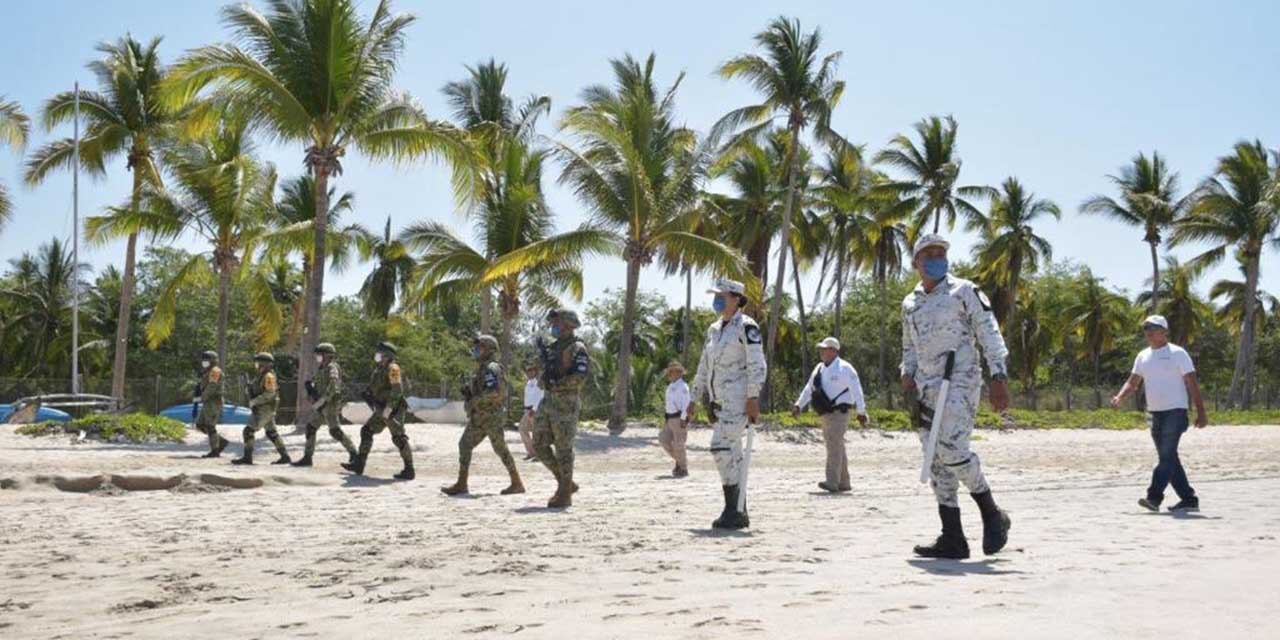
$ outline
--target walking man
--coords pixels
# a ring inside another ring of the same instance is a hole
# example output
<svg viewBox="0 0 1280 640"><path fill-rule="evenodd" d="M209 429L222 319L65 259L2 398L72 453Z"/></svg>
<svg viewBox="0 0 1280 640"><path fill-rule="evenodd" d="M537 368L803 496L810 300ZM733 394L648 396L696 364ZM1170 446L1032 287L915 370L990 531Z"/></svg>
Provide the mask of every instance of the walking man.
<svg viewBox="0 0 1280 640"><path fill-rule="evenodd" d="M201 377L195 389L193 403L198 403L199 407L195 416L195 426L198 431L207 435L209 440L210 451L203 455L204 458L218 458L230 442L218 434L216 427L222 415L223 393L223 372L218 365L219 358L217 352L211 350L201 353Z"/></svg>
<svg viewBox="0 0 1280 640"><path fill-rule="evenodd" d="M676 463L672 473L673 478L683 478L688 476L688 467L686 449L687 434L690 416L689 409L691 398L689 387L683 378L686 371L681 363L673 360L666 369L665 373L669 383L665 392L665 422L659 436L660 445Z"/></svg>
<svg viewBox="0 0 1280 640"><path fill-rule="evenodd" d="M270 464L288 464L291 460L283 441L277 430L274 419L279 404L277 379L273 371L274 359L273 354L262 352L255 355L254 360L257 366L258 374L255 380L248 386L249 404L252 414L250 422L243 430L244 451L241 457L230 461L236 465L252 465L255 436L257 430L262 429L279 454L279 458Z"/></svg>
<svg viewBox="0 0 1280 640"><path fill-rule="evenodd" d="M351 440L340 428L340 411L342 404L343 388L336 350L333 344L325 342L315 346L314 356L318 365L317 380L306 382L306 388L312 403L312 413L305 427L305 445L304 456L291 464L300 467L309 467L313 465L312 458L316 445L318 430L322 424L328 424L328 434L343 446L348 455L348 463L355 458L357 451Z"/></svg>
<svg viewBox="0 0 1280 640"><path fill-rule="evenodd" d="M826 448L826 479L817 484L820 488L833 493L851 491L844 437L849 424L850 409L855 409L859 424L865 426L867 422L865 401L858 374L852 365L839 357L840 343L835 337L827 337L817 344L821 362L817 364L792 408L792 414L798 416L806 406L812 405L822 422L824 443Z"/></svg>
<svg viewBox="0 0 1280 640"><path fill-rule="evenodd" d="M754 424L760 416L759 395L765 381L767 369L761 331L756 321L740 311L748 302L743 283L723 279L707 292L714 294L713 309L721 316L708 327L706 341L695 376L692 392L694 399L709 395L709 409L714 425L710 449L715 460L722 484L725 502L724 510L712 524L713 528L740 529L751 526L747 510L738 508L744 457L742 439L749 422Z"/></svg>
<svg viewBox="0 0 1280 640"><path fill-rule="evenodd" d="M469 466L474 448L487 437L510 477L510 485L501 491L502 495L519 494L525 491L514 460L505 441L504 430L507 422L505 373L500 363L495 360L498 349L498 342L493 336L479 335L473 343L472 354L477 361L477 370L469 381L465 392L468 423L459 441L459 469L457 481L453 485L440 488L443 493L450 496L468 493Z"/></svg>
<svg viewBox="0 0 1280 640"><path fill-rule="evenodd" d="M580 407L580 394L589 372L589 354L584 343L576 338L575 331L581 326L576 312L566 309L551 311L547 317L554 343L540 346L542 361L542 372L539 379L540 386L546 393L535 416L533 438L535 451L540 461L551 471L557 482L557 491L548 502L548 508L566 508L572 505L572 495L579 489L573 479L575 457L574 450Z"/></svg>
<svg viewBox="0 0 1280 640"><path fill-rule="evenodd" d="M535 417L544 394L538 383L539 371L539 366L537 362L530 362L525 366L526 380L523 397L523 403L524 411L519 426L519 431L526 453L525 461L537 459L532 436Z"/></svg>
<svg viewBox="0 0 1280 640"><path fill-rule="evenodd" d="M1183 348L1169 341L1167 319L1159 315L1151 315L1143 322L1143 331L1149 346L1138 353L1130 376L1119 392L1111 400L1111 406L1116 407L1141 384L1144 388L1147 407L1151 417L1151 434L1159 458L1146 497L1139 500L1141 506L1151 511L1159 511L1166 487L1171 483L1180 501L1169 508L1170 513L1199 511L1199 500L1188 480L1178 453L1180 439L1188 427L1189 400L1194 403L1197 414L1195 426L1204 429L1208 421L1192 359Z"/></svg>
<svg viewBox="0 0 1280 640"><path fill-rule="evenodd" d="M385 429L390 431L392 440L403 460L404 468L392 477L399 480L413 480L415 476L412 452L404 424L407 408L403 393L402 371L395 361L396 349L394 344L384 341L377 344L374 356L376 367L363 398L374 412L360 431L360 443L353 461L340 465L357 476L363 474L375 435Z"/></svg>
<svg viewBox="0 0 1280 640"><path fill-rule="evenodd" d="M931 485L937 500L943 532L932 545L915 546L915 554L925 557L959 559L969 558L968 544L963 532L957 493L963 483L982 512L984 554L994 554L1005 546L1010 523L1008 515L996 506L977 455L970 450L970 438L980 398L982 381L979 344L990 374L990 402L997 412L1006 410L1009 400L1005 359L1008 352L987 297L972 282L948 274L947 241L938 234L923 235L913 248L913 265L922 281L902 302L902 391L919 401L921 443L928 440L934 412L943 411L933 458L929 460ZM938 397L947 369L949 354L955 358L947 397Z"/></svg>

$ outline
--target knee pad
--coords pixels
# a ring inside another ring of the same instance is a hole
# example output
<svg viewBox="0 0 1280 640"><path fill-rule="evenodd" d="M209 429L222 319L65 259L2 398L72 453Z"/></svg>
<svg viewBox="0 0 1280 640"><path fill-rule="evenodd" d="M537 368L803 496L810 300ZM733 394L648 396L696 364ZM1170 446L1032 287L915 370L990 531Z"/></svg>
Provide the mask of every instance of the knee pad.
<svg viewBox="0 0 1280 640"><path fill-rule="evenodd" d="M408 447L409 443L409 439L407 434L398 434L392 436L392 441L395 446L399 449L403 449Z"/></svg>

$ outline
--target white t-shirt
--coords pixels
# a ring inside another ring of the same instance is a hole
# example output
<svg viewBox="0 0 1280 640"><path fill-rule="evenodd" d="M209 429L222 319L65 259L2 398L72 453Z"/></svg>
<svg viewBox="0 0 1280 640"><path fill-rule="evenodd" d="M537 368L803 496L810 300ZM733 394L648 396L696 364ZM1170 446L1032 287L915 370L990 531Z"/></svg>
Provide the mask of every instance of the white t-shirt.
<svg viewBox="0 0 1280 640"><path fill-rule="evenodd" d="M543 397L543 390L539 387L537 378L532 378L526 382L524 393L524 406L526 410L531 409L536 411Z"/></svg>
<svg viewBox="0 0 1280 640"><path fill-rule="evenodd" d="M1135 360L1132 373L1141 377L1143 382L1148 411L1162 411L1189 408L1188 396L1184 380L1184 376L1195 371L1191 357L1184 349L1174 344L1170 343L1159 349L1146 348L1139 353Z"/></svg>
<svg viewBox="0 0 1280 640"><path fill-rule="evenodd" d="M682 420L688 418L687 410L691 399L690 390L686 382L681 378L668 385L665 395L665 413L670 414L679 413Z"/></svg>

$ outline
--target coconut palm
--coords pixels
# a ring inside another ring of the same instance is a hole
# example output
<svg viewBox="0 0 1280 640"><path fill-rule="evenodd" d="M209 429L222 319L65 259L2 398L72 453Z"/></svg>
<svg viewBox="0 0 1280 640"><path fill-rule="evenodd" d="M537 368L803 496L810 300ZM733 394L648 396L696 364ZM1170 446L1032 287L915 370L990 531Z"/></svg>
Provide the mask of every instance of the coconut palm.
<svg viewBox="0 0 1280 640"><path fill-rule="evenodd" d="M1232 334L1238 334L1242 326L1245 310L1246 280L1234 280L1224 279L1214 283L1209 292L1210 299L1216 301L1221 298L1223 302L1216 312L1217 316L1229 327ZM1259 289L1256 296L1254 308L1253 336L1255 344L1253 357L1257 357L1257 337L1265 333L1268 319L1280 312L1280 300L1269 293ZM1241 263L1240 270L1242 276L1246 274L1245 266Z"/></svg>
<svg viewBox="0 0 1280 640"><path fill-rule="evenodd" d="M6 100L4 96L0 96L0 145L6 145L21 149L25 147L28 138L30 126L29 119L24 113L17 102ZM4 184L0 182L0 231L6 225L12 214L12 206L8 192Z"/></svg>
<svg viewBox="0 0 1280 640"><path fill-rule="evenodd" d="M471 163L469 150L454 126L430 119L408 94L394 94L391 83L404 45L405 32L415 17L392 13L390 0L380 0L367 20L358 14L356 0L272 0L264 14L248 4L224 7L222 21L231 29L237 44L208 45L191 51L175 64L165 90L167 101L179 103L206 89L230 95L248 110L252 120L282 141L306 144L305 165L315 180L315 212L329 211L329 181L342 173L342 157L353 147L372 159L402 162L429 156L447 159L455 170L455 185L464 183L465 170ZM328 243L328 216L314 216L311 261L304 309L305 325L300 347L297 403L298 415L304 420L309 406L303 384L314 375L315 363L310 355L320 338L321 307Z"/></svg>
<svg viewBox="0 0 1280 640"><path fill-rule="evenodd" d="M1053 349L1055 340L1050 324L1042 321L1043 316L1035 290L1028 288L1019 291L1017 305L1020 310L1009 322L1004 333L1008 336L1011 374L1021 381L1024 393L1029 400L1031 409L1036 410L1038 405L1037 384L1037 372Z"/></svg>
<svg viewBox="0 0 1280 640"><path fill-rule="evenodd" d="M1141 152L1132 159L1130 165L1122 168L1119 176L1106 176L1120 192L1119 200L1097 194L1086 201L1079 207L1082 213L1102 215L1144 230L1143 242L1149 243L1152 266L1151 293L1147 300L1149 310L1159 307L1159 285L1161 281L1158 253L1163 231L1171 226L1187 209L1190 198L1177 198L1178 176L1169 170L1164 160L1156 151L1149 158Z"/></svg>
<svg viewBox="0 0 1280 640"><path fill-rule="evenodd" d="M732 110L718 121L712 131L713 139L746 126L729 145L757 137L771 128L776 117L785 116L788 146L784 167L789 167L781 217L780 244L783 248L790 246L792 215L798 204L798 183L802 175L801 155L798 150L802 132L811 125L823 137L835 137L829 128L831 113L843 94L845 83L834 78L842 52L836 52L820 57L821 31L803 32L799 21L779 16L753 38L763 54L745 54L734 57L720 66L716 72L724 79L744 78L762 94L762 102ZM788 252L780 249L773 296L771 301L766 344L767 360L772 367L779 323L773 320L781 318L782 295Z"/></svg>
<svg viewBox="0 0 1280 640"><path fill-rule="evenodd" d="M376 240L368 249L368 253L378 262L364 281L358 295L363 302L365 313L373 317L387 318L396 302L408 285L414 262L404 242L391 236L391 220L388 216L382 237Z"/></svg>
<svg viewBox="0 0 1280 640"><path fill-rule="evenodd" d="M1198 268L1206 268L1220 262L1233 249L1244 263L1245 273L1244 312L1241 319L1240 344L1237 352L1228 401L1233 406L1251 407L1254 373L1254 341L1260 260L1265 247L1275 246L1277 227L1280 223L1280 199L1273 197L1279 167L1273 166L1261 142L1241 142L1235 144L1234 153L1219 159L1215 175L1207 180L1197 192L1189 213L1177 223L1171 241L1175 244L1199 242L1215 245L1193 259L1190 264Z"/></svg>
<svg viewBox="0 0 1280 640"><path fill-rule="evenodd" d="M1162 282L1150 291L1145 291L1137 297L1136 303L1164 316L1170 324L1169 337L1173 343L1186 346L1192 343L1208 322L1212 322L1214 311L1195 291L1195 286L1204 270L1182 262L1172 256L1165 256L1165 265L1161 272ZM1154 295L1159 297L1159 306L1152 308L1150 302Z"/></svg>
<svg viewBox="0 0 1280 640"><path fill-rule="evenodd" d="M891 409L893 405L893 395L887 360L887 319L893 311L887 288L888 282L899 277L902 272L904 256L909 252L909 232L905 207L901 206L896 194L891 191L879 191L884 197L873 197L865 218L856 225L857 233L851 236L855 246L855 258L854 268L869 271L877 287L877 295L882 305L878 326L878 365L882 388L886 390L886 403ZM883 177L873 177L872 194L877 194L876 185L883 183Z"/></svg>
<svg viewBox="0 0 1280 640"><path fill-rule="evenodd" d="M1087 267L1073 285L1074 290L1071 303L1067 304L1064 313L1074 327L1073 333L1077 341L1086 350L1082 355L1088 357L1093 373L1095 407L1102 407L1102 357L1115 346L1117 338L1125 333L1133 323L1127 301L1125 297L1107 288L1103 279L1095 276Z"/></svg>
<svg viewBox="0 0 1280 640"><path fill-rule="evenodd" d="M127 238L114 346L111 395L123 402L133 296L135 287L135 265L138 234L149 232L146 224L153 219L139 212L144 187L161 185L160 169L154 157L154 150L173 137L175 123L182 117L176 108L185 104L180 99L164 106L159 99L159 86L166 72L158 56L159 37L144 45L128 35L114 43L100 43L96 49L104 56L87 66L98 79L99 92L80 90L78 97L80 113L87 123L77 151L81 166L91 174L105 174L108 160L124 155L127 159L126 169L133 173L128 206L113 209L113 224L102 228L113 236ZM54 170L71 168L77 156L75 139L65 138L44 145L32 153L26 164L25 181L32 185L40 183ZM65 91L49 99L42 108L42 122L47 131L76 117L76 91Z"/></svg>
<svg viewBox="0 0 1280 640"><path fill-rule="evenodd" d="M1015 309L1014 301L1018 299L1020 279L1023 273L1035 273L1041 263L1052 261L1052 248L1048 240L1036 234L1030 225L1037 219L1045 216L1061 219L1061 211L1053 201L1036 198L1034 194L1026 190L1016 178L1010 176L1002 183L1000 192L992 196L989 214L974 218L971 228L980 232L980 240L973 250L975 261L1000 285L993 312L1003 327Z"/></svg>
<svg viewBox="0 0 1280 640"><path fill-rule="evenodd" d="M727 149L710 168L710 178L727 180L733 187L734 195L706 194L707 205L718 212L718 217L722 220L721 235L727 243L743 251L752 277L761 282L767 282L770 247L780 225L779 205L784 158L773 154L775 146L771 144L763 145L754 140L746 140Z"/></svg>
<svg viewBox="0 0 1280 640"><path fill-rule="evenodd" d="M876 205L877 197L872 192L873 185L881 178L863 158L863 147L851 145L843 141L829 143L824 165L819 169L820 183L814 195L826 214L827 229L830 233L828 247L835 255L836 261L833 284L835 288L833 336L839 339L841 335L844 285L848 278L847 265L861 261L851 253L856 250L869 248L864 227Z"/></svg>
<svg viewBox="0 0 1280 640"><path fill-rule="evenodd" d="M918 144L905 135L900 134L891 139L886 149L876 154L874 161L904 171L906 178L886 183L881 188L897 192L902 198L900 206L913 213L912 236L916 235L933 219L933 232L938 234L944 215L949 229L953 228L958 218L970 220L980 217L981 213L971 200L990 197L995 190L984 186L957 186L962 163L956 152L957 123L953 117L928 116L912 126L919 140Z"/></svg>
<svg viewBox="0 0 1280 640"><path fill-rule="evenodd" d="M4 316L0 331L0 346L4 347L6 369L20 377L58 377L70 375L70 362L73 278L81 278L81 291L89 288L83 279L91 270L87 264L74 265L71 254L60 240L55 238L38 247L34 254L25 253L9 262L14 271L0 285L0 302L13 313ZM82 349L98 345L91 331L82 335Z"/></svg>
<svg viewBox="0 0 1280 640"><path fill-rule="evenodd" d="M591 211L596 224L613 230L627 265L621 345L630 345L635 326L636 297L641 269L660 254L704 270L740 276L747 269L741 253L718 241L690 232L689 216L696 216L702 186L711 157L711 144L698 142L695 132L676 124L674 100L682 75L664 91L658 90L653 74L655 60L652 53L643 63L629 56L613 60L614 86L593 85L582 92L583 103L566 111L560 127L575 138L581 150L561 146L565 164L561 179ZM609 423L610 432L620 433L627 410L631 349L619 349L616 388Z"/></svg>
<svg viewBox="0 0 1280 640"><path fill-rule="evenodd" d="M144 189L143 213L156 219L149 226L157 229L170 224L209 243L209 251L195 254L165 282L146 326L147 347L154 349L172 333L179 298L192 289L208 286L216 273L218 296L216 340L220 360L227 362L227 337L228 313L233 283L248 295L259 349L265 349L279 341L282 314L270 286L270 269L256 269L254 255L274 216L275 169L254 159L247 121L236 114L225 114L214 131L200 141L176 143L164 152L164 162L172 179L166 188L151 186ZM114 223L111 216L91 218L85 227L90 238L103 234L102 229Z"/></svg>

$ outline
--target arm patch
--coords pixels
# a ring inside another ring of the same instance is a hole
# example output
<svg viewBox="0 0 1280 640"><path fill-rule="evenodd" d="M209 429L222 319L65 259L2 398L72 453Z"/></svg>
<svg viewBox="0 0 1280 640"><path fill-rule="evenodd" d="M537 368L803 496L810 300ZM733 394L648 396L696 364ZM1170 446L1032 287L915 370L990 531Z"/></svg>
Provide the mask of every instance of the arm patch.
<svg viewBox="0 0 1280 640"><path fill-rule="evenodd" d="M277 390L277 382L274 373L268 372L265 376L263 382L263 387L265 391L273 391Z"/></svg>
<svg viewBox="0 0 1280 640"><path fill-rule="evenodd" d="M388 379L391 384L396 385L401 384L401 370L397 363L391 363L388 368Z"/></svg>
<svg viewBox="0 0 1280 640"><path fill-rule="evenodd" d="M992 306L990 301L986 295L979 289L975 287L974 290L981 305L984 311L988 312L992 312Z"/></svg>
<svg viewBox="0 0 1280 640"><path fill-rule="evenodd" d="M483 377L483 390L494 391L499 388L499 377L492 368L486 368Z"/></svg>
<svg viewBox="0 0 1280 640"><path fill-rule="evenodd" d="M582 348L575 353L573 364L574 372L585 375L589 370L589 355L585 348Z"/></svg>
<svg viewBox="0 0 1280 640"><path fill-rule="evenodd" d="M218 367L214 366L210 371L209 375L209 379L211 383L216 383L220 382L222 375L222 370Z"/></svg>
<svg viewBox="0 0 1280 640"><path fill-rule="evenodd" d="M762 342L761 332L758 326L754 324L749 324L744 327L744 334L748 345L749 344L761 344Z"/></svg>

